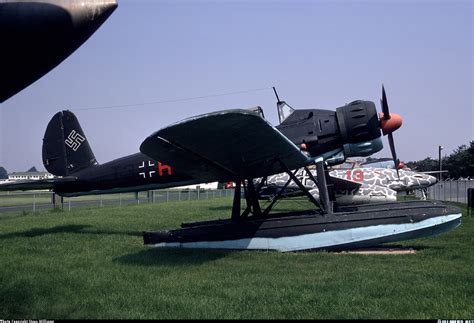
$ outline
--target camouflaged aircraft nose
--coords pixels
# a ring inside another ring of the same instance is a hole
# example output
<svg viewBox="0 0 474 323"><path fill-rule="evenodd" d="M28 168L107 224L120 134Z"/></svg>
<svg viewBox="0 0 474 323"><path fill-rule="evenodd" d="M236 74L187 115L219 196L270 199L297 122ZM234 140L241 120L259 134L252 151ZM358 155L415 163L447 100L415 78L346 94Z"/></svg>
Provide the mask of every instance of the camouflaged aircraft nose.
<svg viewBox="0 0 474 323"><path fill-rule="evenodd" d="M426 186L431 186L437 183L437 181L438 181L436 177L431 175L425 174L424 174L426 177L427 182L428 180L428 185Z"/></svg>
<svg viewBox="0 0 474 323"><path fill-rule="evenodd" d="M406 188L409 189L425 188L432 185L436 183L436 178L432 176L427 174L410 171L404 171L406 172L401 172L400 176L406 179Z"/></svg>

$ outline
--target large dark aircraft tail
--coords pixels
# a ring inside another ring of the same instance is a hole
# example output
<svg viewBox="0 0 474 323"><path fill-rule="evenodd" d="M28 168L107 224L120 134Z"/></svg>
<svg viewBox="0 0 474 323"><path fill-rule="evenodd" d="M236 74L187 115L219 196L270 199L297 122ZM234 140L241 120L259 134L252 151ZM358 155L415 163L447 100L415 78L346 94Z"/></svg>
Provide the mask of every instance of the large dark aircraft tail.
<svg viewBox="0 0 474 323"><path fill-rule="evenodd" d="M47 127L43 141L42 154L43 162L46 169L51 173L58 176L68 176L78 171L98 164L84 133L75 115L71 112L67 110L56 113L50 121Z"/></svg>

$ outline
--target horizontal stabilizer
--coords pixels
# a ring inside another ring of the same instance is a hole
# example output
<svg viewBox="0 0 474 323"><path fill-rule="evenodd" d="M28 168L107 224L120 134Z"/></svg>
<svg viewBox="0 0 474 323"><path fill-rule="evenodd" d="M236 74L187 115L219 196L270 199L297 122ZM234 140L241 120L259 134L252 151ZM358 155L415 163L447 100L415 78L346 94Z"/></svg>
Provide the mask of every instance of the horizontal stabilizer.
<svg viewBox="0 0 474 323"><path fill-rule="evenodd" d="M258 114L247 110L226 110L193 117L164 128L152 134L140 145L140 151L148 156L189 174L209 181L227 181L239 179L255 178L278 173L285 171L278 159L290 169L295 169L306 165L311 161L300 150L280 132Z"/></svg>
<svg viewBox="0 0 474 323"><path fill-rule="evenodd" d="M440 171L423 171L421 173L421 171L417 173L429 174L433 174L440 173L450 172L447 170L442 170Z"/></svg>
<svg viewBox="0 0 474 323"><path fill-rule="evenodd" d="M46 179L36 180L23 180L11 182L0 184L0 191L12 191L19 190L23 191L34 190L50 190L54 189L55 184L65 182L69 182L77 180L75 177L65 177L63 178Z"/></svg>

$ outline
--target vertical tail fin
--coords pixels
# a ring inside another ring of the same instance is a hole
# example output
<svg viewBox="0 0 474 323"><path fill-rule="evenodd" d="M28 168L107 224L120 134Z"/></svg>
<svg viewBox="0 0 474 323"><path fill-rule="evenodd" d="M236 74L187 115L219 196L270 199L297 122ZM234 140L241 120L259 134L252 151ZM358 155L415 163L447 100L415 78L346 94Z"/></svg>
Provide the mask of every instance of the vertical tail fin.
<svg viewBox="0 0 474 323"><path fill-rule="evenodd" d="M82 129L75 115L71 112L67 110L56 113L50 121L48 125L43 139L42 156L45 168L51 173L58 176L68 176L78 171L98 164L88 142Z"/></svg>

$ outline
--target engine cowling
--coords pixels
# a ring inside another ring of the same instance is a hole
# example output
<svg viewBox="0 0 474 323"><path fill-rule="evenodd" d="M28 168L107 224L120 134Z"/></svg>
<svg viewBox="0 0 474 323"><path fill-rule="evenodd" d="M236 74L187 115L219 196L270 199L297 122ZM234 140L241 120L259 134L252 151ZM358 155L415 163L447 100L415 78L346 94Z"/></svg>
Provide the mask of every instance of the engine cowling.
<svg viewBox="0 0 474 323"><path fill-rule="evenodd" d="M321 156L325 158L338 154L343 153L344 157L368 156L382 149L383 145L381 139L380 123L374 102L358 100L336 109L336 111L316 109L293 110L276 128L286 136L294 143L309 153L312 157Z"/></svg>

